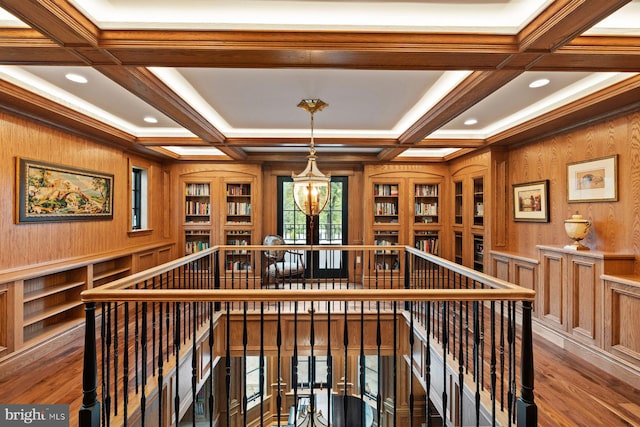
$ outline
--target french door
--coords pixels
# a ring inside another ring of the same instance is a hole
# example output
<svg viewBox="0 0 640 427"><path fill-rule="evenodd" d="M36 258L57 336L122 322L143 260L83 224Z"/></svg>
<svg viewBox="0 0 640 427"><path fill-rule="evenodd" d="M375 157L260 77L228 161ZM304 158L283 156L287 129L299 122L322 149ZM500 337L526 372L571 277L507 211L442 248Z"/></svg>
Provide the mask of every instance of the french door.
<svg viewBox="0 0 640 427"><path fill-rule="evenodd" d="M347 201L348 189L348 182L347 177L331 177L331 198L326 208L316 217L308 217L298 210L293 199L293 182L291 177L278 177L278 234L282 235L286 243L293 244L334 245L347 244L348 228L347 217L348 211ZM307 277L322 278L347 276L347 253L340 251L319 250L314 252L313 259L308 252L306 262L306 271Z"/></svg>

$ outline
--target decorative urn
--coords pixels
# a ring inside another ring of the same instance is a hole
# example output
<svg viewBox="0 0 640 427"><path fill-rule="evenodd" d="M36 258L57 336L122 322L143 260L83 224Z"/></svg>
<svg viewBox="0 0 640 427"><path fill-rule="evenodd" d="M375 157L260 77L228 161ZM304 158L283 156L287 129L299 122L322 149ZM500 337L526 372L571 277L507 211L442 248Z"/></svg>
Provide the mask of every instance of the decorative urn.
<svg viewBox="0 0 640 427"><path fill-rule="evenodd" d="M580 241L586 237L592 225L590 220L584 219L582 215L575 213L571 218L564 220L565 230L569 238L573 240L573 243L565 246L565 249L578 250L589 250L587 246L582 245Z"/></svg>

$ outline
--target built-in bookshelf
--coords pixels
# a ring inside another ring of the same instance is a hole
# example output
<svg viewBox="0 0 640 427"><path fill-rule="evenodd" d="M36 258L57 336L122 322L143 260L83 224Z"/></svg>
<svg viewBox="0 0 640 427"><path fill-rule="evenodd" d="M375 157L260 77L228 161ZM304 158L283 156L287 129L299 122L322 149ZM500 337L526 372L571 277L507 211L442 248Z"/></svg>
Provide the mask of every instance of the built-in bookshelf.
<svg viewBox="0 0 640 427"><path fill-rule="evenodd" d="M413 246L421 250L435 255L439 255L440 237L440 183L413 182L413 223L412 228L413 232Z"/></svg>
<svg viewBox="0 0 640 427"><path fill-rule="evenodd" d="M443 232L445 225L450 221L445 221L447 211L443 211L442 194L445 188L445 178L447 171L445 167L437 166L432 167L400 165L391 167L387 166L367 165L365 169L365 226L364 243L384 247L375 251L375 266L367 267L371 275L386 271L391 275L403 274L404 261L399 250L394 250L393 246L409 246L428 253L441 256L443 249L447 247Z"/></svg>
<svg viewBox="0 0 640 427"><path fill-rule="evenodd" d="M473 224L476 226L484 226L484 177L477 177L473 179L473 202L474 206L473 215Z"/></svg>
<svg viewBox="0 0 640 427"><path fill-rule="evenodd" d="M40 337L58 330L64 330L71 324L77 323L82 319L84 314L83 305L79 294L87 288L87 268L76 268L69 270L24 280L23 285L23 340L26 345Z"/></svg>
<svg viewBox="0 0 640 427"><path fill-rule="evenodd" d="M374 184L373 190L374 204L374 223L380 224L393 223L398 223L399 217L399 187L397 183L392 184Z"/></svg>
<svg viewBox="0 0 640 427"><path fill-rule="evenodd" d="M440 235L439 231L433 230L416 230L414 233L414 246L418 249L431 254L435 255L439 255Z"/></svg>
<svg viewBox="0 0 640 427"><path fill-rule="evenodd" d="M237 247L237 249L227 249L225 253L225 267L228 270L243 271L251 271L252 261L252 252L247 250L245 247L252 244L252 234L251 230L226 230L226 245Z"/></svg>
<svg viewBox="0 0 640 427"><path fill-rule="evenodd" d="M83 323L85 319L85 312L81 294L85 290L98 287L145 269L150 268L175 258L172 252L175 248L173 243L161 243L115 252L90 255L30 266L23 269L8 270L0 274L0 313L12 315L11 319L0 320L0 326L4 327L4 334L0 332L0 358L28 347L33 347Z"/></svg>
<svg viewBox="0 0 640 427"><path fill-rule="evenodd" d="M463 185L462 181L456 181L454 184L454 224L459 225L463 225Z"/></svg>
<svg viewBox="0 0 640 427"><path fill-rule="evenodd" d="M463 264L463 233L460 231L455 231L454 234L454 261L459 264Z"/></svg>
<svg viewBox="0 0 640 427"><path fill-rule="evenodd" d="M206 224L210 223L211 208L210 189L209 183L187 183L185 187L185 224Z"/></svg>
<svg viewBox="0 0 640 427"><path fill-rule="evenodd" d="M209 248L211 244L211 184L208 182L189 182L185 184L185 205L184 222L185 228L184 232L185 236L185 255L187 255Z"/></svg>
<svg viewBox="0 0 640 427"><path fill-rule="evenodd" d="M94 287L100 286L107 283L129 275L132 273L132 261L130 256L124 256L122 257L118 257L96 263L93 267L93 276L92 281Z"/></svg>
<svg viewBox="0 0 640 427"><path fill-rule="evenodd" d="M251 184L247 183L226 183L226 224L250 224L252 221L252 203Z"/></svg>
<svg viewBox="0 0 640 427"><path fill-rule="evenodd" d="M374 233L374 245L382 247L380 249L375 251L374 257L375 265L375 269L384 271L393 270L397 271L400 267L400 256L398 251L393 249L393 246L397 246L399 242L398 240L399 236L398 231L390 230L376 230Z"/></svg>
<svg viewBox="0 0 640 427"><path fill-rule="evenodd" d="M435 223L439 223L439 184L428 184L416 183L414 186L414 223L419 224L423 223L428 224Z"/></svg>
<svg viewBox="0 0 640 427"><path fill-rule="evenodd" d="M486 268L484 264L484 245L490 246L490 239L486 233L484 220L485 212L486 168L473 166L453 176L453 203L452 228L454 240L453 250L450 252L452 259L456 262L479 271L484 271Z"/></svg>
<svg viewBox="0 0 640 427"><path fill-rule="evenodd" d="M191 254L208 249L216 245L224 245L238 247L225 250L222 261L223 268L238 271L251 271L254 261L252 252L241 247L255 244L257 225L254 216L256 207L254 198L256 187L256 177L240 173L228 175L219 173L203 172L201 180L192 175L189 180L184 182L185 192L185 222L183 228L185 254ZM198 268L205 268L202 264Z"/></svg>
<svg viewBox="0 0 640 427"><path fill-rule="evenodd" d="M473 234L473 266L474 270L482 272L484 271L484 239L483 235Z"/></svg>
<svg viewBox="0 0 640 427"><path fill-rule="evenodd" d="M227 249L225 253L225 268L228 270L239 271L252 271L252 253L241 247L252 244L253 229L251 226L253 222L253 187L251 182L245 182L227 181L225 184L225 201L226 207L224 227L224 241L226 245L237 246L238 249Z"/></svg>
<svg viewBox="0 0 640 427"><path fill-rule="evenodd" d="M187 255L207 249L210 247L211 234L209 229L185 229L185 254Z"/></svg>

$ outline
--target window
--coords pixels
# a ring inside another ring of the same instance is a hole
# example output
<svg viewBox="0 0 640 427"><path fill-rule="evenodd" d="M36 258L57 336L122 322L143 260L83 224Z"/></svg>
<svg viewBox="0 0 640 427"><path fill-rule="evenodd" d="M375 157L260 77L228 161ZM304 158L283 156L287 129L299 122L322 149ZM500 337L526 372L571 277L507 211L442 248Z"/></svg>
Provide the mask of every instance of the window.
<svg viewBox="0 0 640 427"><path fill-rule="evenodd" d="M140 230L147 229L148 226L147 221L147 173L146 169L133 166L132 169L131 183L132 195L132 203L131 230Z"/></svg>
<svg viewBox="0 0 640 427"><path fill-rule="evenodd" d="M331 381L329 377L329 367L331 363L331 358L324 356L316 356L312 357L298 357L297 362L297 367L298 375L297 384L299 388L311 388L312 383L314 388L327 388ZM293 362L295 365L295 358Z"/></svg>
<svg viewBox="0 0 640 427"><path fill-rule="evenodd" d="M378 355L370 355L364 357L364 392L363 394L375 400L377 399L378 389L379 368L378 363Z"/></svg>
<svg viewBox="0 0 640 427"><path fill-rule="evenodd" d="M246 363L246 372L245 381L247 402L248 406L251 406L252 402L258 402L260 399L266 388L266 376L265 359L258 356L247 356L245 361ZM261 373L262 375L262 382L261 379Z"/></svg>

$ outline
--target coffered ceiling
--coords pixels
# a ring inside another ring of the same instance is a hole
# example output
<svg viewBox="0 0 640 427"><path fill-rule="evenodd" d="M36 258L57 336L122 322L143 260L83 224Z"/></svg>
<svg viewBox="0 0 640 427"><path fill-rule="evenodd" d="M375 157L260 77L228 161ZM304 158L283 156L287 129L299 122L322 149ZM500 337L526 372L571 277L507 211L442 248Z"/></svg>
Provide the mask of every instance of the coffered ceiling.
<svg viewBox="0 0 640 427"><path fill-rule="evenodd" d="M556 0L349 1L241 0L0 0L0 107L128 150L168 160L304 161L310 137L310 115L296 106L302 98L321 98L330 106L315 115L315 138L321 162L440 161L491 145L517 144L566 130L597 119L640 108L640 0ZM85 83L70 81L68 74L84 77ZM548 81L545 86L529 88L533 81Z"/></svg>

